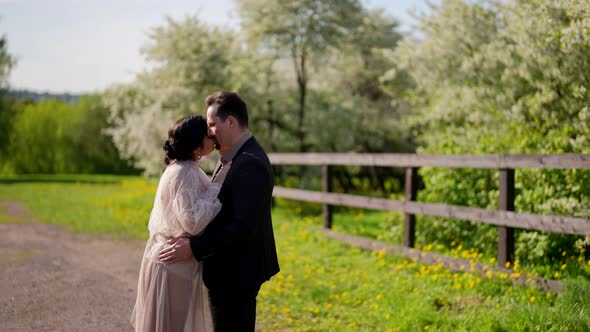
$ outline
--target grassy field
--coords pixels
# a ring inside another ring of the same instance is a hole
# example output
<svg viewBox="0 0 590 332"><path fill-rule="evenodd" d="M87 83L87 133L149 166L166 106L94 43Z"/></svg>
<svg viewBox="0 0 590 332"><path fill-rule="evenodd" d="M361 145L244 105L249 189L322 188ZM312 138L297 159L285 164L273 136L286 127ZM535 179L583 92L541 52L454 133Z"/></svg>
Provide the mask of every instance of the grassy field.
<svg viewBox="0 0 590 332"><path fill-rule="evenodd" d="M562 294L546 293L531 287L518 287L501 277L488 278L477 274L450 272L437 265L428 266L380 252L372 253L349 247L324 237L318 230L321 225L320 217L307 214L295 205L279 201L273 215L281 268L281 273L263 287L259 295L258 320L265 331L590 331L590 282L581 278L565 280L566 288ZM158 181L136 177L100 176L64 176L34 176L0 179L0 199L21 201L40 221L68 226L75 232L106 234L112 237L144 239L148 236L146 226ZM355 221L355 230L346 229L353 226L338 226L341 230L378 236L380 219L376 214L364 215L360 213L336 215L338 220L351 219ZM0 222L7 222L5 211L0 210Z"/></svg>

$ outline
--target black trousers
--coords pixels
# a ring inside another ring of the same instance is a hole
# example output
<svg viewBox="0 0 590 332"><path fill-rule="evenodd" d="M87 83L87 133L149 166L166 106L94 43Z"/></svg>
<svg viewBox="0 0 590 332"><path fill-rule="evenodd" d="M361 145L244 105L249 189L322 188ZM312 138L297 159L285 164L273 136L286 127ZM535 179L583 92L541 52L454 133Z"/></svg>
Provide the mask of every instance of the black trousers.
<svg viewBox="0 0 590 332"><path fill-rule="evenodd" d="M260 286L252 289L237 289L229 287L226 289L209 289L209 300L212 314L214 329L215 332L255 332L256 310L256 299Z"/></svg>

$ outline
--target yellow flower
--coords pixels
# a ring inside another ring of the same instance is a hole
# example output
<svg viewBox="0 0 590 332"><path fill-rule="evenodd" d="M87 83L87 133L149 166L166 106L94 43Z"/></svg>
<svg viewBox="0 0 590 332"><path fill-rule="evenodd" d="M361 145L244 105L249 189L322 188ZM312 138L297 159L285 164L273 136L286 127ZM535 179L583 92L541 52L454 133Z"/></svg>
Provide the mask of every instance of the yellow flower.
<svg viewBox="0 0 590 332"><path fill-rule="evenodd" d="M427 331L429 330L429 326L427 325L428 326L424 326L424 330Z"/></svg>
<svg viewBox="0 0 590 332"><path fill-rule="evenodd" d="M530 298L530 302L532 303L536 302L536 298L537 297L533 296Z"/></svg>
<svg viewBox="0 0 590 332"><path fill-rule="evenodd" d="M565 270L567 268L567 264L563 264L561 267L562 270Z"/></svg>

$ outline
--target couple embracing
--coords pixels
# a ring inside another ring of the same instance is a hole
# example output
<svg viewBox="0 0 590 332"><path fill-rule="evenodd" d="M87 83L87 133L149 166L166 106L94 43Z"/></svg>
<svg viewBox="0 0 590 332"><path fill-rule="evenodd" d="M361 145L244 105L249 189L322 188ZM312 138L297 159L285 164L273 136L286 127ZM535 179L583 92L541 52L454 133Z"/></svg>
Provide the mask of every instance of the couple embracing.
<svg viewBox="0 0 590 332"><path fill-rule="evenodd" d="M274 179L269 159L248 128L248 113L246 104L236 93L219 91L206 98L207 117L189 116L177 120L168 131L168 138L164 144L166 168L160 179L149 221L149 235L141 265L136 303L130 321L137 331L254 331L256 316L256 298L261 285L279 271L271 218L271 204ZM220 150L221 157L211 180L199 167L198 160L216 148Z"/></svg>

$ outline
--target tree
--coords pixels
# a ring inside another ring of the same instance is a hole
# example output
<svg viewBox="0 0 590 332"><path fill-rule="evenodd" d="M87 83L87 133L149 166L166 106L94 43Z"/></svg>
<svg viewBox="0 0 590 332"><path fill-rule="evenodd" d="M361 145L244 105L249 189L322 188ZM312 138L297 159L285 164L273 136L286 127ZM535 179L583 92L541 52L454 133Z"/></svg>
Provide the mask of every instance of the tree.
<svg viewBox="0 0 590 332"><path fill-rule="evenodd" d="M297 136L299 152L304 152L308 150L305 125L306 107L310 77L310 63L321 61L319 57L332 47L340 46L348 36L349 31L358 25L358 14L362 8L359 1L353 0L332 1L328 0L239 0L237 3L242 29L253 38L265 44L267 48L278 50L292 61L298 93L298 102L295 129Z"/></svg>
<svg viewBox="0 0 590 332"><path fill-rule="evenodd" d="M148 36L150 41L142 51L147 60L153 64L152 69L138 75L132 83L111 87L105 94L105 104L111 111L109 133L123 157L132 160L135 166L144 170L145 174L158 175L163 168L162 159L162 145L166 137L168 128L176 119L188 114L204 114L204 101L206 96L212 92L221 89L231 90L239 87L246 78L235 79L241 52L231 32L207 25L195 17L188 17L178 22L169 18L164 26L153 28Z"/></svg>
<svg viewBox="0 0 590 332"><path fill-rule="evenodd" d="M12 122L16 113L18 106L13 100L5 96L5 90L7 87L7 81L11 70L16 63L16 61L13 56L8 53L7 48L7 40L5 36L1 36L0 39L0 155L7 156L8 139L10 135ZM0 173L3 173L7 172L7 158L2 158L0 161Z"/></svg>
<svg viewBox="0 0 590 332"><path fill-rule="evenodd" d="M590 152L589 129L589 97L587 89L590 83L590 28L590 2L571 0L562 1L522 0L509 2L448 0L432 8L432 13L420 22L421 39L402 41L393 58L410 76L416 85L407 96L416 114L411 124L419 129L419 151L429 153L586 153ZM516 210L537 213L566 214L589 217L590 213L590 175L588 171L552 170L524 170L517 172L518 194L516 201ZM427 186L420 199L454 204L493 208L497 206L497 173L481 170L455 170L423 169L421 173ZM572 248L573 242L584 243L578 238L549 235L531 236L531 232L520 232L518 254L529 259L546 260L559 255L558 246ZM476 226L459 227L457 223L433 221L428 227L435 232L426 233L425 241L451 240L453 236L482 248L496 237L493 229Z"/></svg>
<svg viewBox="0 0 590 332"><path fill-rule="evenodd" d="M137 172L120 158L109 136L104 135L103 130L107 124L108 111L102 107L98 96L84 96L75 104L71 104L55 99L33 103L24 104L22 109L15 116L9 141L8 151L10 168L16 173L132 173Z"/></svg>
<svg viewBox="0 0 590 332"><path fill-rule="evenodd" d="M313 87L311 103L316 112L310 112L306 127L311 129L307 140L313 144L314 151L363 152L413 152L414 148L410 138L410 131L403 126L402 120L409 110L407 103L402 99L403 93L412 85L409 80L383 78L384 69L396 65L388 55L395 49L402 37L398 31L398 20L387 15L380 9L370 10L364 9L358 13L359 23L349 31L348 42L325 54L322 61L324 65L318 68L317 78ZM403 175L398 169L371 167L354 168L350 167L334 167L336 186L348 192L356 190L373 191L378 188L386 195L394 188L399 187ZM352 180L360 177L365 188L361 188ZM316 98L319 93L322 97Z"/></svg>
<svg viewBox="0 0 590 332"><path fill-rule="evenodd" d="M6 88L8 78L11 70L16 63L16 61L14 57L8 53L7 48L7 40L5 36L1 36L0 39L0 88Z"/></svg>

